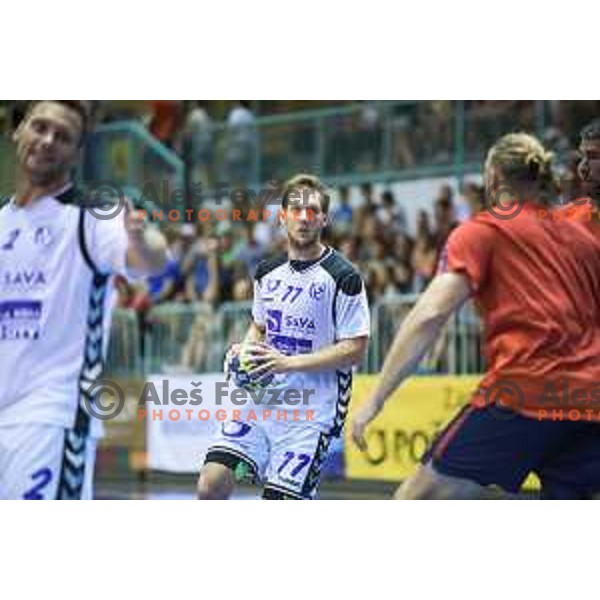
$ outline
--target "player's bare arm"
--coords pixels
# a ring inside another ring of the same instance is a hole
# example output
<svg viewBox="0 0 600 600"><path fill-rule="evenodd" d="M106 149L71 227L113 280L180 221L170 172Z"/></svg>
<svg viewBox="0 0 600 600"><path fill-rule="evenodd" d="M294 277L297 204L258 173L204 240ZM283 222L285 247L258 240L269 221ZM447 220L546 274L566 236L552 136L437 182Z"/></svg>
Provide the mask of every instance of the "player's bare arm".
<svg viewBox="0 0 600 600"><path fill-rule="evenodd" d="M144 217L137 211L132 209L130 203L125 204L125 226L128 238L127 261L127 267L135 273L152 276L160 274L165 268L167 261L167 243L164 237L157 229L148 227Z"/></svg>
<svg viewBox="0 0 600 600"><path fill-rule="evenodd" d="M399 385L411 374L415 371L420 361L428 349L433 345L450 315L466 301L471 292L468 280L465 276L455 273L445 273L435 277L412 310L402 323L384 363L377 387L369 399L353 419L352 434L354 442L362 449L366 448L364 433L367 426L381 410L385 402Z"/></svg>
<svg viewBox="0 0 600 600"><path fill-rule="evenodd" d="M363 357L368 345L368 336L363 336L345 339L312 353L300 354L288 356L271 347L262 344L254 347L249 354L253 357L257 365L252 374L258 376L270 373L282 373L291 371L306 372L350 367L359 364Z"/></svg>
<svg viewBox="0 0 600 600"><path fill-rule="evenodd" d="M250 326L244 338L244 343L260 343L264 341L266 331L266 327L257 323L253 321Z"/></svg>

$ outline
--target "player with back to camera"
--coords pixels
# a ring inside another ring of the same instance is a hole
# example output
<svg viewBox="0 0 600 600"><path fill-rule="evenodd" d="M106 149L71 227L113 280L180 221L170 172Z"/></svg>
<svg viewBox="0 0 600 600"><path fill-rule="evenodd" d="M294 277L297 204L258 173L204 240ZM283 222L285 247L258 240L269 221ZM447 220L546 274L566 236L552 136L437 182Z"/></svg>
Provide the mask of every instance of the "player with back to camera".
<svg viewBox="0 0 600 600"><path fill-rule="evenodd" d="M318 177L300 173L284 185L282 200L283 215L281 220L287 229L288 253L276 259L260 262L254 277L253 321L245 338L245 344L250 344L251 374L256 377L268 377L275 374L283 389L311 392L308 409L314 412L314 421L282 421L277 419L275 406L272 418L265 421L230 421L223 424L220 432L209 449L198 482L199 499L227 499L234 490L237 475L248 473L263 484L263 499L310 499L315 497L322 466L332 439L341 434L350 399L353 367L361 361L368 344L370 322L365 287L360 275L352 265L336 251L321 242L322 231L328 223L330 197Z"/></svg>
<svg viewBox="0 0 600 600"><path fill-rule="evenodd" d="M366 449L365 430L394 391L416 368L423 354L434 343L448 317L469 298L475 299L484 324L487 371L469 403L447 426L424 457L417 473L400 487L395 497L403 499L475 498L517 493L530 471L540 476L543 498L593 498L600 489L600 403L592 388L600 379L600 246L583 223L570 219L539 218L556 194L550 155L531 135L520 133L503 136L488 152L484 173L488 202L494 198L489 192L504 186L512 189L512 209L519 197L523 207L510 218L499 218L497 210L482 211L451 232L436 275L400 328L384 363L378 387L353 419L352 438L362 450ZM563 384L586 395L584 401L562 397Z"/></svg>
<svg viewBox="0 0 600 600"><path fill-rule="evenodd" d="M143 275L161 272L166 260L166 244L158 232L147 229L141 217L127 207L112 219L93 218L73 181L71 174L79 160L88 124L87 108L82 101L34 101L13 136L16 150L16 189L14 195L0 204L0 499L92 499L96 440L102 429L86 408L95 401L90 390L101 371L112 306L112 274L127 272Z"/></svg>

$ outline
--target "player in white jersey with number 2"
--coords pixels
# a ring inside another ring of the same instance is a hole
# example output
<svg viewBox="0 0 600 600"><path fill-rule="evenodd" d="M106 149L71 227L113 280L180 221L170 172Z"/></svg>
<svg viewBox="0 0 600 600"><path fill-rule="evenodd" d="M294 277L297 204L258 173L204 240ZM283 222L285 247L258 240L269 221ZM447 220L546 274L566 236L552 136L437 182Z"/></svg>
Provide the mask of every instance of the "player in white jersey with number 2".
<svg viewBox="0 0 600 600"><path fill-rule="evenodd" d="M265 406L271 416L252 420L243 418L224 422L207 453L198 482L199 499L227 499L232 494L236 481L244 475L250 475L263 485L263 499L311 499L315 497L322 467L332 440L341 434L351 395L353 367L360 363L367 348L370 331L369 309L363 280L353 265L335 250L320 243L322 232L328 223L330 198L319 178L301 173L288 181L283 190L280 220L287 227L288 255L259 263L255 275L252 323L244 341L244 363L250 363L249 372L254 379L273 379L281 398L295 399L293 405ZM239 352L239 346L229 352Z"/></svg>
<svg viewBox="0 0 600 600"><path fill-rule="evenodd" d="M14 135L17 168L15 194L0 204L0 499L91 499L96 442L102 427L91 411L98 399L97 385L106 347L113 297L111 279L114 273L145 275L162 270L166 257L165 241L158 232L147 229L139 214L120 202L113 211L95 210L72 183L71 174L79 159L88 120L86 105L78 101L34 101Z"/></svg>

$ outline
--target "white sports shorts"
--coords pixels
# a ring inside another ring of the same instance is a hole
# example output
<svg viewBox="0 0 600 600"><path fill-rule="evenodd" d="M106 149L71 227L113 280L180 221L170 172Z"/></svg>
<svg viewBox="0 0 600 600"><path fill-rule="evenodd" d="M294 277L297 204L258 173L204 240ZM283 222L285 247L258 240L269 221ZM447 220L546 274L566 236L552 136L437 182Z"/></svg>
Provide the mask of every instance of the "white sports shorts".
<svg viewBox="0 0 600 600"><path fill-rule="evenodd" d="M96 440L88 435L84 436L57 426L41 424L25 424L12 426L0 426L0 499L22 499L33 500L56 499L93 499L93 481L96 446Z"/></svg>
<svg viewBox="0 0 600 600"><path fill-rule="evenodd" d="M238 479L249 474L264 486L264 498L275 499L311 499L315 497L320 479L321 469L326 458L332 437L314 426L276 421L256 422L230 420L223 422L206 455L205 463L219 463L231 469Z"/></svg>

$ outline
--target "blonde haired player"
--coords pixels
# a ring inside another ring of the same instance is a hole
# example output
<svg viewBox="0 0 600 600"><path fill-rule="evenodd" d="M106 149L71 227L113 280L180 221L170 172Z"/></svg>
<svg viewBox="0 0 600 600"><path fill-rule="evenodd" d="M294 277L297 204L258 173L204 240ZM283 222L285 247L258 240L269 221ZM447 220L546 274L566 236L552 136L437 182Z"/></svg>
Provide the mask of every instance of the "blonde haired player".
<svg viewBox="0 0 600 600"><path fill-rule="evenodd" d="M544 498L590 498L600 492L600 400L593 389L600 376L600 247L583 222L572 220L539 218L556 191L552 171L552 157L537 139L522 132L504 136L488 151L484 173L489 207L451 232L436 276L402 324L385 361L377 389L355 416L351 431L355 442L363 450L366 446L365 430L397 387L415 370L422 355L433 345L448 317L469 298L476 300L485 328L485 352L488 369L469 403L444 430L426 454L417 473L400 487L396 496L401 499L486 497L492 488L514 495L531 471L540 477ZM565 387L578 396L562 396Z"/></svg>

